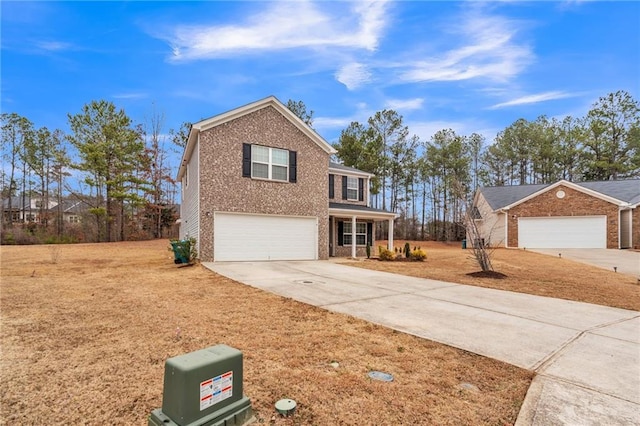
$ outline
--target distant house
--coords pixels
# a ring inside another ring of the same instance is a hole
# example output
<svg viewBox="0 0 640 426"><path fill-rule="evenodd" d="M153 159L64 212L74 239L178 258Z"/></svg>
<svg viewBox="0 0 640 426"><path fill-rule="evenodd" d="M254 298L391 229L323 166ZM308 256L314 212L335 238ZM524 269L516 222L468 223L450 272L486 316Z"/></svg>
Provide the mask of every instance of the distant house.
<svg viewBox="0 0 640 426"><path fill-rule="evenodd" d="M9 222L10 218L15 223L20 223L39 222L44 218L41 218L41 212L47 211L58 204L50 199L47 207L43 209L42 203L44 202L44 197L37 195L12 196L10 201L8 198L2 199L2 214L3 222Z"/></svg>
<svg viewBox="0 0 640 426"><path fill-rule="evenodd" d="M476 192L471 215L480 232L480 241L471 241L472 235L467 235L470 243L517 248L640 248L640 179L576 183L563 180L551 184L492 187L481 188Z"/></svg>
<svg viewBox="0 0 640 426"><path fill-rule="evenodd" d="M49 220L56 218L58 214L62 214L64 222L72 224L81 222L83 214L87 212L87 205L80 201L67 199L63 199L61 205L58 204L55 198L50 198L48 202L48 208L42 210L43 197L37 195L13 196L10 204L8 198L2 200L2 205L3 211L2 216L4 224L8 222L10 217L14 223L38 223L42 221L41 213L44 212ZM11 209L8 208L11 203Z"/></svg>
<svg viewBox="0 0 640 426"><path fill-rule="evenodd" d="M367 245L375 246L373 228L375 221L389 221L391 231L396 214L370 207L368 202L371 174L335 163L329 163L335 149L273 96L264 99L196 123L191 128L178 174L182 189L180 224L180 238L193 237L197 239L200 259L206 261L289 260L326 259L330 256L363 256ZM388 244L393 242L392 230Z"/></svg>

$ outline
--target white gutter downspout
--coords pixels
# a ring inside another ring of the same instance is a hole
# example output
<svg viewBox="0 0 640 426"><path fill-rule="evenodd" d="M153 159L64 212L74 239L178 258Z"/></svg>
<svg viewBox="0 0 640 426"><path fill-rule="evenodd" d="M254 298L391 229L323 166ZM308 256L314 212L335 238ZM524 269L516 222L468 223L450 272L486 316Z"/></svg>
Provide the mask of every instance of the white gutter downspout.
<svg viewBox="0 0 640 426"><path fill-rule="evenodd" d="M508 239L508 211L502 210L501 211L503 212L505 219L505 248L509 248Z"/></svg>
<svg viewBox="0 0 640 426"><path fill-rule="evenodd" d="M621 234L622 228L621 230L622 220L622 213L621 215L622 209L623 208L619 207L618 216L618 249L622 249L621 242Z"/></svg>

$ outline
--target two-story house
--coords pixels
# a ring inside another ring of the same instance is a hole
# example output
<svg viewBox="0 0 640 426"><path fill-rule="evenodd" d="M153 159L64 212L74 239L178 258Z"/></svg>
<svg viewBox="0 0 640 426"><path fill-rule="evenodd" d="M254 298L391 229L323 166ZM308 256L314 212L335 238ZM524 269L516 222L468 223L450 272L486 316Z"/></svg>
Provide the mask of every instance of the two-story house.
<svg viewBox="0 0 640 426"><path fill-rule="evenodd" d="M326 259L330 256L363 256L368 243L375 248L373 225L376 221L389 221L391 231L395 214L368 207L370 174L330 162L330 156L335 153L334 148L272 95L267 98L201 121L192 125L178 173L182 188L180 223L180 238L196 237L200 260L208 261L303 260ZM393 244L392 230L389 236L389 247Z"/></svg>

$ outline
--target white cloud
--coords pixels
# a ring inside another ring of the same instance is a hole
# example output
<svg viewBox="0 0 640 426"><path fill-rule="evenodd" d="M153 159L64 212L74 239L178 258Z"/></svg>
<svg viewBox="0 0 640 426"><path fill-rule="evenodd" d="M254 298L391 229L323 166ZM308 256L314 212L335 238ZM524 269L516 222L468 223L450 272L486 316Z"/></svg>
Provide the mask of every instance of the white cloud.
<svg viewBox="0 0 640 426"><path fill-rule="evenodd" d="M386 101L385 106L390 109L397 110L415 110L423 108L424 98L415 98L413 99L404 99L406 100L398 99L391 99Z"/></svg>
<svg viewBox="0 0 640 426"><path fill-rule="evenodd" d="M345 85L349 90L353 90L363 85L371 80L371 74L364 64L357 63L351 63L342 67L336 72L335 77L338 81Z"/></svg>
<svg viewBox="0 0 640 426"><path fill-rule="evenodd" d="M112 95L113 98L118 99L142 99L148 97L148 94L140 92L131 92L129 93L120 93Z"/></svg>
<svg viewBox="0 0 640 426"><path fill-rule="evenodd" d="M463 17L462 21L451 29L452 33L446 36L450 39L460 39L459 45L427 59L415 61L404 65L406 69L399 74L400 81L409 82L434 81L453 81L483 78L499 81L506 81L518 74L533 60L533 54L529 46L523 43L518 43L515 39L517 32L516 28L518 23L499 16L489 16L479 15L475 12L471 15Z"/></svg>
<svg viewBox="0 0 640 426"><path fill-rule="evenodd" d="M512 106L530 104L543 102L551 100L560 99L577 96L577 94L568 93L560 91L551 91L542 93L524 96L504 102L493 105L488 109L497 109Z"/></svg>
<svg viewBox="0 0 640 426"><path fill-rule="evenodd" d="M36 41L35 43L36 47L42 50L51 51L58 51L69 50L73 48L73 45L70 43L58 41Z"/></svg>
<svg viewBox="0 0 640 426"><path fill-rule="evenodd" d="M242 23L225 25L197 26L177 26L171 34L160 37L168 40L173 52L173 60L180 61L195 60L224 57L252 52L281 50L295 48L342 48L374 50L378 47L378 40L385 25L385 10L387 2L329 3L322 2L317 5L310 1L286 1L271 4L265 11L251 15ZM319 5L336 7L340 10L319 11ZM350 6L350 10L344 11L344 5Z"/></svg>
<svg viewBox="0 0 640 426"><path fill-rule="evenodd" d="M324 129L343 129L347 127L353 120L347 117L318 117L313 119L313 127L319 130Z"/></svg>

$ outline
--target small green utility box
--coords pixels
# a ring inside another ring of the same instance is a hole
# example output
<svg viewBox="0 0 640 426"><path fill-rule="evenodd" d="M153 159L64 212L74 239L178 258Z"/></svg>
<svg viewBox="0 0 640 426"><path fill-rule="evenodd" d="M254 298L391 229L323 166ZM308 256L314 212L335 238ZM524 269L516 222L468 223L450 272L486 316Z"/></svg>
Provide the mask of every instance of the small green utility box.
<svg viewBox="0 0 640 426"><path fill-rule="evenodd" d="M225 345L217 345L211 347L168 359L165 364L163 399L161 409L153 410L149 418L148 426L239 426L252 423L255 419L249 398L243 395L243 366L242 353L238 350Z"/></svg>

